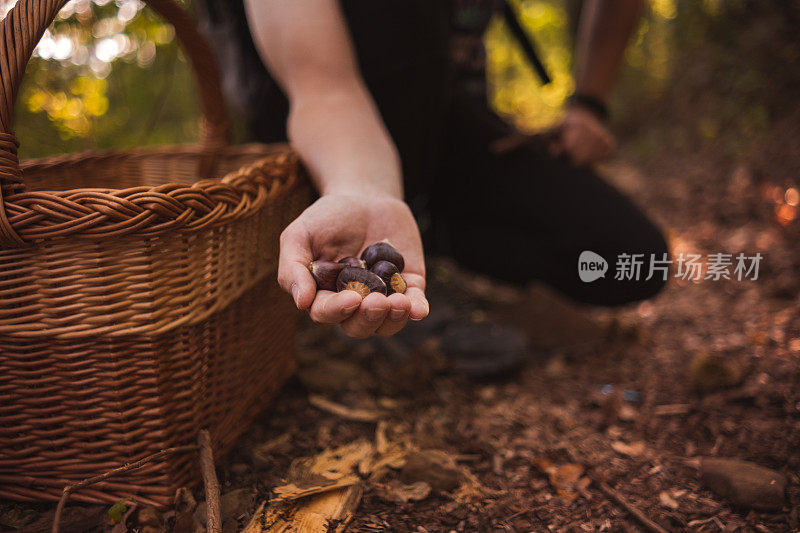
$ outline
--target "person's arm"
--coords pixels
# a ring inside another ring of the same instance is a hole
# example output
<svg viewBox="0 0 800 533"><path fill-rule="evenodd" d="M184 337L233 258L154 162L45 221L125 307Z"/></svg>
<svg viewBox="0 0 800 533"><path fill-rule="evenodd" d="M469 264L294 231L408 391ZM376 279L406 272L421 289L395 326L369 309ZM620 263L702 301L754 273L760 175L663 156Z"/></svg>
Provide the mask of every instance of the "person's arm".
<svg viewBox="0 0 800 533"><path fill-rule="evenodd" d="M288 125L289 140L302 155L321 194L370 189L402 199L402 189L399 161L396 151L359 73L348 32L337 2L333 0L246 0L246 6L249 24L258 50L270 71L283 88L291 103Z"/></svg>
<svg viewBox="0 0 800 533"><path fill-rule="evenodd" d="M425 270L420 235L410 209L402 200L401 170L397 151L361 78L348 32L336 0L246 0L247 15L254 41L265 63L288 97L290 104L288 127L289 139L308 169L321 197L282 233L278 279L283 288L291 293L299 309L308 309L312 318L321 323L340 324L346 333L355 337L364 337L373 333L392 335L402 328L408 318L419 320L428 314L428 304L424 296ZM358 255L363 248L386 237L405 256L406 268L403 274L409 285L406 295L394 294L388 297L373 293L363 300L351 290L338 293L317 290L306 265L314 259Z"/></svg>
<svg viewBox="0 0 800 533"><path fill-rule="evenodd" d="M576 46L576 66L575 71L576 93L593 97L604 103L608 100L619 71L627 45L639 19L644 0L587 0L582 11Z"/></svg>
<svg viewBox="0 0 800 533"><path fill-rule="evenodd" d="M614 137L607 129L597 108L605 106L617 77L628 42L638 22L644 0L585 0L577 34L575 78L576 82L575 97L568 106L563 121L556 129L556 141L550 146L554 155L567 155L577 164L587 164L604 158L611 154L616 144Z"/></svg>

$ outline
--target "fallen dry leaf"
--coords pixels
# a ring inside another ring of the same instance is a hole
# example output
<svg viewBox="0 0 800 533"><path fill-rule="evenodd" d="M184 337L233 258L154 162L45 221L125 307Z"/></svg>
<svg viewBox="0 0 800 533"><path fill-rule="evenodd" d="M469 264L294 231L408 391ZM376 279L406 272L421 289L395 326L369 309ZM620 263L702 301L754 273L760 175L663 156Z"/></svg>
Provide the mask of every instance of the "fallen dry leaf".
<svg viewBox="0 0 800 533"><path fill-rule="evenodd" d="M273 489L274 498L262 503L244 531L251 533L283 533L291 531L301 531L305 533L330 533L343 531L352 518L361 500L365 478L375 483L392 468L400 468L404 464L407 451L404 445L388 441L383 425L376 436L376 444L362 439L340 447L327 449L315 456L297 460L292 463L287 476L287 483ZM397 488L397 501L423 499L423 486ZM379 447L386 453L377 453Z"/></svg>
<svg viewBox="0 0 800 533"><path fill-rule="evenodd" d="M361 479L356 475L350 475L334 480L320 481L306 486L293 483L289 483L274 489L275 497L268 501L274 503L294 500L335 490L354 485Z"/></svg>
<svg viewBox="0 0 800 533"><path fill-rule="evenodd" d="M363 491L360 483L349 487L342 488L296 500L267 507L264 501L242 533L288 533L292 532L313 533L342 533L347 527L353 517L362 497Z"/></svg>
<svg viewBox="0 0 800 533"><path fill-rule="evenodd" d="M347 445L332 449L327 449L316 456L295 461L290 468L289 478L290 482L274 489L275 496L271 502L292 500L326 492L354 485L360 480L358 473L365 473L370 471L375 449L374 445L370 442L365 440L358 440Z"/></svg>

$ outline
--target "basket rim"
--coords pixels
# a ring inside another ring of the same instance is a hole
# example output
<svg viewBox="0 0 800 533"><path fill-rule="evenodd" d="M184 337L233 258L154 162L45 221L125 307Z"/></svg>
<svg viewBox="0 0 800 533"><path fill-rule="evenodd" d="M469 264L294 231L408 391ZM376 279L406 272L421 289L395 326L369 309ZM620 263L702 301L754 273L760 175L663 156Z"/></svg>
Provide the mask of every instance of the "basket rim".
<svg viewBox="0 0 800 533"><path fill-rule="evenodd" d="M301 181L298 155L286 144L250 144L220 147L210 150L195 144L187 144L80 152L26 160L23 166L26 170L39 173L79 166L86 163L111 164L127 160L192 156L200 161L229 156L253 155L257 160L219 178L202 178L189 182L168 182L158 185L133 187L124 189L102 188L81 188L62 190L25 191L6 196L3 201L9 224L20 238L19 247L50 239L68 237L97 240L132 235L149 237L171 231L195 231L231 222L249 215L295 190Z"/></svg>
<svg viewBox="0 0 800 533"><path fill-rule="evenodd" d="M289 143L259 143L253 142L234 145L221 146L211 149L204 147L198 143L180 143L160 145L139 146L127 148L114 148L90 150L51 155L35 158L28 158L20 161L20 166L23 171L29 170L39 172L55 166L70 166L83 164L89 162L102 162L107 159L133 159L157 156L200 156L206 154L210 156L228 155L237 156L250 154L267 156L277 153L295 153ZM11 198L16 195L6 197Z"/></svg>

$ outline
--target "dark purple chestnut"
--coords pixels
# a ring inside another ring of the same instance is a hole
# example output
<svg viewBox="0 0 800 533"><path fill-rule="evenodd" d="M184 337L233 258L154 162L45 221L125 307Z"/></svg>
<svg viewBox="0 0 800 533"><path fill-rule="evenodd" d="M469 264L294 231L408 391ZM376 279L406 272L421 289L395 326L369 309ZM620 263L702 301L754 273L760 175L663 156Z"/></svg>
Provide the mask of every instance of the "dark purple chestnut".
<svg viewBox="0 0 800 533"><path fill-rule="evenodd" d="M366 263L369 269L379 261L387 261L395 265L400 273L404 270L404 257L387 241L382 241L371 245L362 252L361 257Z"/></svg>
<svg viewBox="0 0 800 533"><path fill-rule="evenodd" d="M358 268L365 269L367 268L365 260L355 257L344 257L337 262L353 267Z"/></svg>
<svg viewBox="0 0 800 533"><path fill-rule="evenodd" d="M327 261L312 261L308 267L317 284L318 289L336 291L336 282L339 275L347 266L346 264L338 263Z"/></svg>
<svg viewBox="0 0 800 533"><path fill-rule="evenodd" d="M383 260L374 264L370 270L381 278L387 286L387 294L392 294L396 292L401 294L406 291L407 285L398 268L393 263Z"/></svg>
<svg viewBox="0 0 800 533"><path fill-rule="evenodd" d="M374 273L360 268L347 266L342 270L337 279L336 284L337 291L352 290L360 294L363 299L372 292L379 292L385 295L387 291L386 285L380 277Z"/></svg>

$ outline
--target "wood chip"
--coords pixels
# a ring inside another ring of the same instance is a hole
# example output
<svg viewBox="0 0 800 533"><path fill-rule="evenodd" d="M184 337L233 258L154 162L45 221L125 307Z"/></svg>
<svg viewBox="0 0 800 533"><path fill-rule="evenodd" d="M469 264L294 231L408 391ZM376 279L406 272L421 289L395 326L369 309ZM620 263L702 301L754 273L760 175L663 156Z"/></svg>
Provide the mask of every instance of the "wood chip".
<svg viewBox="0 0 800 533"><path fill-rule="evenodd" d="M306 487L300 486L294 483L290 483L274 489L276 497L269 500L269 503L281 503L324 493L354 485L361 480L357 475L349 475L336 480L331 480L326 483L321 483Z"/></svg>
<svg viewBox="0 0 800 533"><path fill-rule="evenodd" d="M377 410L364 408L352 408L332 401L322 396L313 394L309 396L309 403L319 409L348 420L364 422L375 422L386 416L386 412Z"/></svg>
<svg viewBox="0 0 800 533"><path fill-rule="evenodd" d="M644 454L645 450L645 443L642 441L635 441L631 443L626 443L622 441L614 441L611 445L613 450L620 454L632 457L638 457Z"/></svg>
<svg viewBox="0 0 800 533"><path fill-rule="evenodd" d="M406 451L402 445L388 441L385 435L385 426L376 435L377 444L364 440L358 440L344 446L325 450L316 456L299 460L292 464L286 484L273 489L275 497L262 503L244 530L245 533L286 533L291 532L314 533L341 533L353 518L363 494L363 480L366 476L371 482L376 481L393 466L402 466ZM403 493L407 500L422 499L422 487L412 487ZM378 448L386 452L378 454Z"/></svg>
<svg viewBox="0 0 800 533"><path fill-rule="evenodd" d="M662 505L669 508L674 510L679 508L679 504L667 491L663 491L659 493L659 500Z"/></svg>

